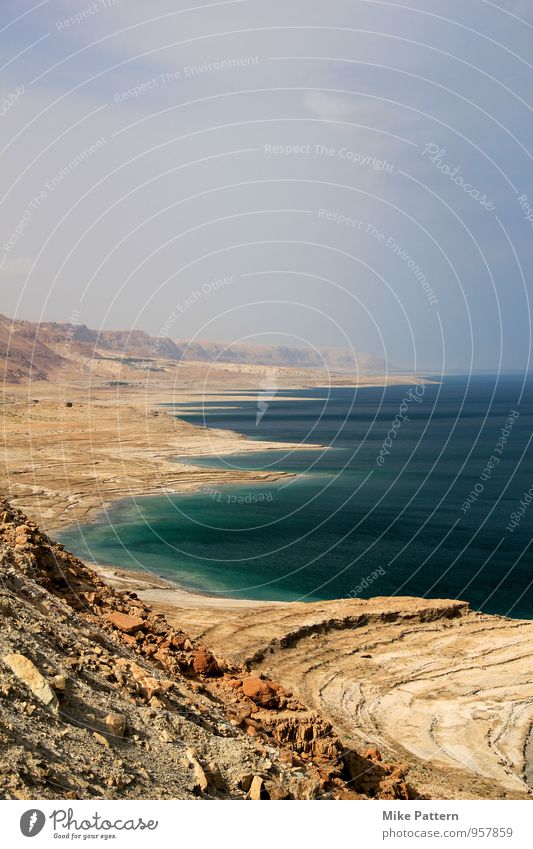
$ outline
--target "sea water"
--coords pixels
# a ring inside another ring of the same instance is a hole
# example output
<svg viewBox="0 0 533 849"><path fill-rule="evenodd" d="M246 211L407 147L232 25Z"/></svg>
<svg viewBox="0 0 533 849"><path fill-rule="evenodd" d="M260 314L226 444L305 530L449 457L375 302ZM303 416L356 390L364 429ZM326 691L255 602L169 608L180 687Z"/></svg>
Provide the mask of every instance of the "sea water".
<svg viewBox="0 0 533 849"><path fill-rule="evenodd" d="M191 405L165 406L166 410L196 424L237 430L252 439L292 443L297 449L249 452L239 455L185 460L213 468L290 472L291 477L236 486L212 485L199 492L181 495L167 494L119 501L96 523L64 531L60 541L82 558L125 568L146 569L190 588L240 598L309 601L334 598L402 595L466 599L479 611L531 618L532 612L533 449L533 381L519 376L449 376L423 388L416 384L383 388L325 388L252 393L247 401L238 389L217 403L208 397ZM304 448L308 444L326 446L320 450Z"/></svg>

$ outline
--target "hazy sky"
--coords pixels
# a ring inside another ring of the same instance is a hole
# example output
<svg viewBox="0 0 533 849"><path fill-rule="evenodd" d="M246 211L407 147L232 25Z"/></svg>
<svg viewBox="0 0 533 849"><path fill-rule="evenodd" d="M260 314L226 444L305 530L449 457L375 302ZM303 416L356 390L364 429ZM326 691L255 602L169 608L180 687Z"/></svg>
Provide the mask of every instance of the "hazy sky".
<svg viewBox="0 0 533 849"><path fill-rule="evenodd" d="M82 0L2 0L0 15L2 105L0 109L2 313L22 318L77 321L96 328L139 328L172 336L307 345L350 345L402 367L436 369L529 367L533 224L533 10L531 2L472 0L243 0L208 3L177 0Z"/></svg>

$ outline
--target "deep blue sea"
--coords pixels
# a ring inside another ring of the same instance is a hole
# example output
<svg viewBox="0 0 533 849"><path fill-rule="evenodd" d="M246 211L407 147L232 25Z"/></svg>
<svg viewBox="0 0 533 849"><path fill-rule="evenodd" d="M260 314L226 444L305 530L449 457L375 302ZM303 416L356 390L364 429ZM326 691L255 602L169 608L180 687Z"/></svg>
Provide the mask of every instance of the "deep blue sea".
<svg viewBox="0 0 533 849"><path fill-rule="evenodd" d="M128 499L116 504L99 523L64 531L60 541L84 559L127 568L144 568L191 588L243 598L311 601L348 596L407 595L466 599L476 610L532 618L533 436L533 380L517 376L459 377L424 387L346 388L279 391L271 400L259 393L248 401L209 402L175 408L176 414L192 422L240 431L252 439L326 445L324 450L271 451L194 461L209 467L288 471L294 476L266 484L216 488L209 492Z"/></svg>

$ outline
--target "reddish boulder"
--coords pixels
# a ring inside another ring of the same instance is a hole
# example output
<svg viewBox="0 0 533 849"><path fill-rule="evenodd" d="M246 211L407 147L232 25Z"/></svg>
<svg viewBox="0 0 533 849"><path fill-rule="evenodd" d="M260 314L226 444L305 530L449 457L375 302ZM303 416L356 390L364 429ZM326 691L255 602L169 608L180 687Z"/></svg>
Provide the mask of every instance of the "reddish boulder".
<svg viewBox="0 0 533 849"><path fill-rule="evenodd" d="M244 678L242 685L243 693L255 703L265 708L277 707L279 703L278 689L272 683L256 677Z"/></svg>
<svg viewBox="0 0 533 849"><path fill-rule="evenodd" d="M213 676L219 674L219 668L217 662L214 657L206 648L201 647L196 649L193 656L192 667L195 673L208 676Z"/></svg>
<svg viewBox="0 0 533 849"><path fill-rule="evenodd" d="M142 619L126 614L118 612L107 614L106 619L109 623L119 630L126 634L131 634L135 632L145 625L144 621Z"/></svg>

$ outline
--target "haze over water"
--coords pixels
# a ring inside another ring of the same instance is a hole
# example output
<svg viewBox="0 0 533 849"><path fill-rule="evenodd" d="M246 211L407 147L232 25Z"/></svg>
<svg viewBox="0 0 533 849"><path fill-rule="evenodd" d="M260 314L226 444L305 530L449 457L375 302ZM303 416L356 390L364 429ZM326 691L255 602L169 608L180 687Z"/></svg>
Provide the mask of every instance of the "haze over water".
<svg viewBox="0 0 533 849"><path fill-rule="evenodd" d="M532 610L530 545L533 509L524 497L532 485L533 381L513 376L446 377L442 383L414 391L412 387L315 389L281 391L259 408L260 395L248 401L205 402L201 412L196 405L180 405L175 412L193 423L238 430L253 439L328 445L327 450L272 451L188 461L204 466L287 471L296 475L267 484L215 488L207 492L128 499L114 505L99 523L65 531L60 540L82 558L120 567L143 568L194 589L243 598L311 601L349 596L404 595L465 599L482 611L531 618ZM395 436L387 438L396 420Z"/></svg>

